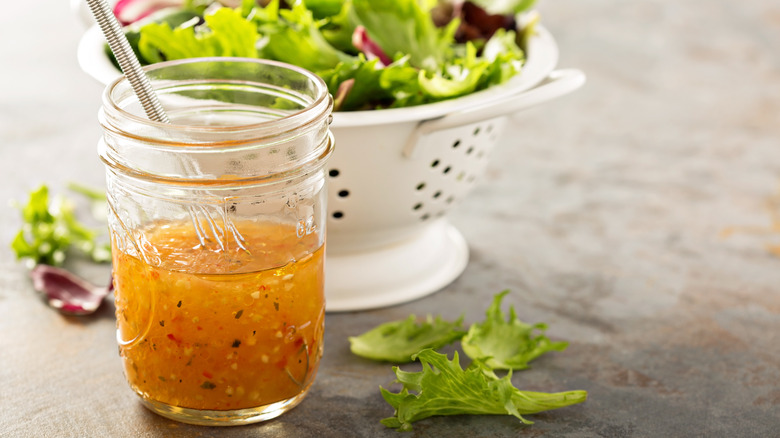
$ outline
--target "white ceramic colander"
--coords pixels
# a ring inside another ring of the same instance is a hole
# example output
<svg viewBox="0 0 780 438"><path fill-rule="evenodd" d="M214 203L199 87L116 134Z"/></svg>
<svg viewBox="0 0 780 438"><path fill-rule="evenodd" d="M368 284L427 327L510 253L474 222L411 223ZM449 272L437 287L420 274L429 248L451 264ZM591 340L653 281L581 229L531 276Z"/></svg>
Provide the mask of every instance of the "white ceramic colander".
<svg viewBox="0 0 780 438"><path fill-rule="evenodd" d="M510 117L518 111L571 92L584 83L584 76L579 70L554 70L559 55L554 39L543 27L539 27L537 35L530 40L523 72L505 84L453 100L415 107L385 110L335 113L332 128L337 146L328 164L330 177L327 232L326 293L328 311L358 310L398 304L435 292L453 281L466 267L469 248L460 233L446 221L446 213L467 195L487 166L490 153L499 140ZM96 26L86 32L79 45L78 59L82 69L105 85L121 74L104 55L102 36Z"/></svg>
<svg viewBox="0 0 780 438"><path fill-rule="evenodd" d="M510 116L521 110L566 94L580 87L586 78L579 70L554 70L558 54L554 39L542 27L528 46L528 59L522 74L505 84L455 100L417 107L368 112L336 113L331 127L336 139L336 149L329 162L330 176L326 291L329 311L354 310L391 305L414 299L436 291L453 281L465 268L468 258L468 248L461 234L446 221L446 213L470 192L488 164L491 151L500 139Z"/></svg>

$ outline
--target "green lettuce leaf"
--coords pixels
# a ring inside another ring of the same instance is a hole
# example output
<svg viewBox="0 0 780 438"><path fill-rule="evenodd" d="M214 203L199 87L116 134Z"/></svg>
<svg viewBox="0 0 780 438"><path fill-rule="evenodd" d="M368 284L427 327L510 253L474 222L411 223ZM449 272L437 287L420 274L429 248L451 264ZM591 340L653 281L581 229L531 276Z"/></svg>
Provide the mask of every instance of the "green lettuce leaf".
<svg viewBox="0 0 780 438"><path fill-rule="evenodd" d="M503 13L519 13L527 10L534 6L537 0L470 0L474 3L480 6L489 12L494 14Z"/></svg>
<svg viewBox="0 0 780 438"><path fill-rule="evenodd" d="M390 95L380 86L380 78L383 70L377 66L378 59L368 60L361 54L352 61L339 63L335 68L318 72L318 74L327 84L330 92L334 97L334 111L345 111L365 109L372 102L380 101L385 98L389 99Z"/></svg>
<svg viewBox="0 0 780 438"><path fill-rule="evenodd" d="M364 26L369 37L378 44L389 57L395 59L399 56L409 55L411 65L432 71L437 71L450 50L451 39L450 30L442 31L435 26L430 14L430 5L423 7L418 0L353 0L353 9L359 23Z"/></svg>
<svg viewBox="0 0 780 438"><path fill-rule="evenodd" d="M197 18L181 21L203 11L201 1L186 2L182 14L162 17L157 21L128 31L128 37L137 42L132 45L144 63L183 58L214 56L260 57L296 65L314 72L325 79L336 101L338 111L347 111L405 107L436 102L472 93L506 81L521 70L524 53L517 45L515 32L499 31L489 40L465 44L456 43L455 34L460 23L456 18L443 27L435 27L430 10L437 4L437 0L305 0L287 3L290 9L280 8L280 0L271 0L263 7L250 0L243 0L237 9L211 7L205 10L204 23L197 25ZM358 26L364 27L366 37L387 55L382 57L389 65L366 59L351 42Z"/></svg>
<svg viewBox="0 0 780 438"><path fill-rule="evenodd" d="M315 18L321 19L337 15L341 13L344 5L349 0L302 0L307 9L311 10Z"/></svg>
<svg viewBox="0 0 780 438"><path fill-rule="evenodd" d="M480 361L475 361L466 371L461 368L456 351L451 362L445 355L427 349L418 353L416 357L423 365L422 372L404 372L397 367L393 367L397 380L403 387L397 394L380 387L383 398L395 409L394 416L381 420L385 426L403 431L412 430L412 423L432 416L447 415L512 415L526 424L533 423L521 416L573 405L586 401L587 392L581 390L553 393L522 391L514 387L511 382L511 373L500 379Z"/></svg>
<svg viewBox="0 0 780 438"><path fill-rule="evenodd" d="M424 71L420 71L419 76L420 87L424 93L435 99L443 99L456 97L471 93L476 89L482 76L489 64L486 60L477 58L476 49L471 43L466 43L466 56L457 59L446 66L444 73L439 72L430 76Z"/></svg>
<svg viewBox="0 0 780 438"><path fill-rule="evenodd" d="M336 14L328 16L323 18L320 30L323 36L328 43L336 49L355 56L358 52L352 43L352 39L357 23L355 15L352 11L352 0L346 0L342 2L340 11ZM313 11L314 16L318 17L317 12Z"/></svg>
<svg viewBox="0 0 780 438"><path fill-rule="evenodd" d="M138 48L141 55L146 61L152 63L162 61L197 57L228 56L258 58L258 52L256 46L259 36L256 24L242 16L240 12L229 8L219 8L204 16L205 26L189 26L172 28L169 23L162 23L152 22L141 27Z"/></svg>
<svg viewBox="0 0 780 438"><path fill-rule="evenodd" d="M412 361L415 354L426 348L436 349L455 341L463 336L465 332L462 328L462 317L454 322L447 322L438 317L433 319L429 314L424 323L417 323L415 315L411 315L406 319L382 324L359 336L349 338L351 351L359 356L375 360L399 363L404 363Z"/></svg>
<svg viewBox="0 0 780 438"><path fill-rule="evenodd" d="M483 48L482 53L482 57L489 63L483 74L477 87L479 89L483 89L506 82L512 77L520 72L522 64L525 59L525 55L523 51L516 43L516 33L513 31L507 31L504 29L499 29L487 42Z"/></svg>
<svg viewBox="0 0 780 438"><path fill-rule="evenodd" d="M520 71L524 53L515 43L515 32L499 29L483 47L481 56L477 56L477 48L470 42L465 44L458 56L446 63L443 70L432 74L424 71L419 71L419 86L427 101L435 101L453 98L465 95L505 82Z"/></svg>
<svg viewBox="0 0 780 438"><path fill-rule="evenodd" d="M505 369L518 370L527 368L530 361L549 351L562 351L568 346L568 342L551 342L543 333L547 326L542 323L531 325L524 323L518 319L513 306L510 306L509 319L505 320L504 314L500 309L502 300L510 291L503 291L495 296L493 301L487 310L485 321L479 324L473 324L466 335L461 341L462 349L470 358L484 360L487 366L493 369Z"/></svg>
<svg viewBox="0 0 780 438"><path fill-rule="evenodd" d="M270 32L268 44L264 46L262 54L266 57L299 66L314 72L335 68L339 63L352 61L353 57L331 46L320 31L319 27L322 23L315 20L311 11L307 9L303 3L295 3L291 9L279 9L280 21L274 30Z"/></svg>

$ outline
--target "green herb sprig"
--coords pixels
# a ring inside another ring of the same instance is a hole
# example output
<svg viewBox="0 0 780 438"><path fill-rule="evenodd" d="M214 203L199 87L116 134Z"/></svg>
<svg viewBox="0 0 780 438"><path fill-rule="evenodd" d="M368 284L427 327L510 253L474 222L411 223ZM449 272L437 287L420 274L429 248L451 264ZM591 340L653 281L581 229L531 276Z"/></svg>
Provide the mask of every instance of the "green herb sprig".
<svg viewBox="0 0 780 438"><path fill-rule="evenodd" d="M32 266L39 264L58 266L64 262L68 251L73 248L87 255L95 262L110 262L110 245L99 242L100 231L87 227L76 218L74 202L64 197L59 197L50 202L49 189L45 184L31 192L27 203L19 206L21 213L23 225L11 242L11 248L18 259L24 259ZM92 201L105 203L105 195L85 187L71 184L70 189L87 197Z"/></svg>

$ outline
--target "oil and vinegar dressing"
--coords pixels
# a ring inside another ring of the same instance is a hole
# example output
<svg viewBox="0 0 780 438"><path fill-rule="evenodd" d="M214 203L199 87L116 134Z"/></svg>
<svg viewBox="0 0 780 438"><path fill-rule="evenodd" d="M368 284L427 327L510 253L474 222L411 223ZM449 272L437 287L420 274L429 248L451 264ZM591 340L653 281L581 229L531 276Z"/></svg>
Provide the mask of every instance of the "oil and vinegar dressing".
<svg viewBox="0 0 780 438"><path fill-rule="evenodd" d="M314 379L321 355L324 321L323 264L324 248L314 234L298 238L294 227L273 223L247 222L235 223L243 238L242 245L219 246L214 241L203 247L191 222L159 223L144 230L142 244L143 257L132 255L114 240L113 261L119 348L127 378L132 388L143 398L178 407L202 410L232 410L258 407L289 399L305 391Z"/></svg>

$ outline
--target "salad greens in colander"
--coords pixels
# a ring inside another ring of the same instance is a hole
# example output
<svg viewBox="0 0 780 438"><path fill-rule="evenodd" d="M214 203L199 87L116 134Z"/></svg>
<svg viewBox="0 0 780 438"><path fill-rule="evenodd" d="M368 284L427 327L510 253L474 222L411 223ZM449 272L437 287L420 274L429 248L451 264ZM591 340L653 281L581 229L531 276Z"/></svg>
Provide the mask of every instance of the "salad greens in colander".
<svg viewBox="0 0 780 438"><path fill-rule="evenodd" d="M462 96L506 81L519 72L524 61L524 43L533 31L535 17L523 28L518 28L516 15L529 9L536 0L481 0L475 1L437 0L262 0L222 1L187 0L177 9L161 11L127 27L127 35L142 64L186 58L210 56L235 56L270 59L285 62L311 70L323 78L335 100L335 109L343 111L404 107L430 103ZM123 0L116 7L135 1Z"/></svg>

